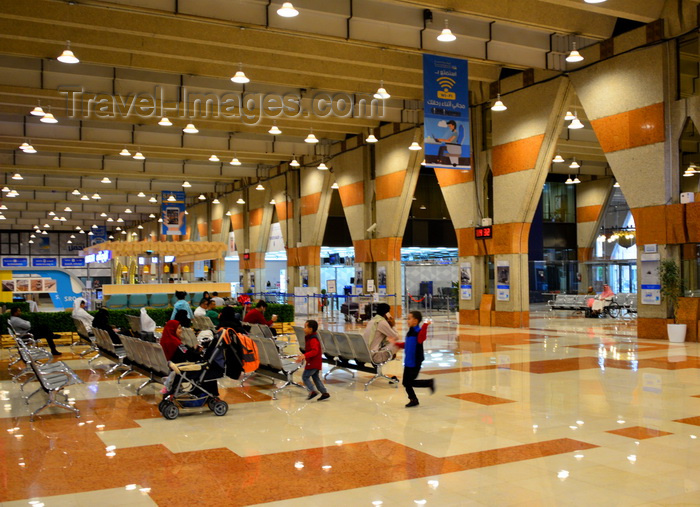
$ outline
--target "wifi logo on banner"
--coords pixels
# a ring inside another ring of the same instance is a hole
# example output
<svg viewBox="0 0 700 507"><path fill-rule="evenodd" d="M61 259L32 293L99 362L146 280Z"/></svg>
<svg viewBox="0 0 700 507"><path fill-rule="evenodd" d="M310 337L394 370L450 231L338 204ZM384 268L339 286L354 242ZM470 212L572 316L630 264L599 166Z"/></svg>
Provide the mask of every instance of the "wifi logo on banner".
<svg viewBox="0 0 700 507"><path fill-rule="evenodd" d="M437 79L438 84L442 90L438 90L437 94L438 98L449 100L453 100L456 99L456 94L450 91L456 83L454 79L444 76Z"/></svg>

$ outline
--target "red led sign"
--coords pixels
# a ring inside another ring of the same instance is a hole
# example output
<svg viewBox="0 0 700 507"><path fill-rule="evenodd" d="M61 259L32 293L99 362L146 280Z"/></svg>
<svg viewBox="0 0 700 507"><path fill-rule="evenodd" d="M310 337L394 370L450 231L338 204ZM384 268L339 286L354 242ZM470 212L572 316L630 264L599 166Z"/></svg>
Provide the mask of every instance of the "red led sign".
<svg viewBox="0 0 700 507"><path fill-rule="evenodd" d="M491 226L487 226L485 227L476 227L475 230L475 237L478 239L488 239L492 238L492 228Z"/></svg>

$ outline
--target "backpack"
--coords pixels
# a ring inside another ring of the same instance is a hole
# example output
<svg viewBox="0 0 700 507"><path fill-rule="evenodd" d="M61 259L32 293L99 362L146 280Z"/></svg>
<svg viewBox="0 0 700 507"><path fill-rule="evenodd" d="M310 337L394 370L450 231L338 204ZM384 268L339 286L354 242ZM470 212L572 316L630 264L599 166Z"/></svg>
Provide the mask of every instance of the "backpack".
<svg viewBox="0 0 700 507"><path fill-rule="evenodd" d="M232 335L236 337L241 346L242 352L242 356L241 358L243 369L246 373L254 372L258 369L260 364L257 346L253 340L248 336L244 334L236 332L234 329L228 328L224 332L222 338L226 343L230 343Z"/></svg>

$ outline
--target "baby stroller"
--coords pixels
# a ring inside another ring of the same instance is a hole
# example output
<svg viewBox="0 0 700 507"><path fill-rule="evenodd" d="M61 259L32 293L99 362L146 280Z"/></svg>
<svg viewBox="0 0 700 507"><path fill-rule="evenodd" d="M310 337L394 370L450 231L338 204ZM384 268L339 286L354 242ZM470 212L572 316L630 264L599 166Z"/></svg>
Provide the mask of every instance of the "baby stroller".
<svg viewBox="0 0 700 507"><path fill-rule="evenodd" d="M228 404L219 398L217 380L226 376L235 379L239 379L242 369L240 343L229 338L230 333L220 333L207 344L201 361L181 363L177 364L170 362L169 366L176 375L174 382L170 389L164 396L158 407L164 418L170 420L176 419L179 415L181 410L201 410L205 405L217 416L224 416L228 410Z"/></svg>

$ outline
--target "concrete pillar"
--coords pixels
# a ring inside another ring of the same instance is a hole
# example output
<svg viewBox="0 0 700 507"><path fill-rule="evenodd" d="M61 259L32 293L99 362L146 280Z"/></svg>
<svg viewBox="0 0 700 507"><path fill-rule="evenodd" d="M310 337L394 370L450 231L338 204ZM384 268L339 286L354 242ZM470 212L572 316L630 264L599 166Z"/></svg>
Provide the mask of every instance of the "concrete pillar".
<svg viewBox="0 0 700 507"><path fill-rule="evenodd" d="M684 209L678 202L679 179L677 138L680 122L675 124L671 120L673 96L668 77L673 60L673 44L665 43L629 53L619 55L572 74L571 81L589 119L612 170L633 213L637 229L638 261L638 295L642 278L641 257L645 244L657 244L661 258L679 258L679 248L669 246L687 241ZM642 304L641 297L638 301L638 337L663 339L666 335L665 327L668 310L665 304L659 306Z"/></svg>

